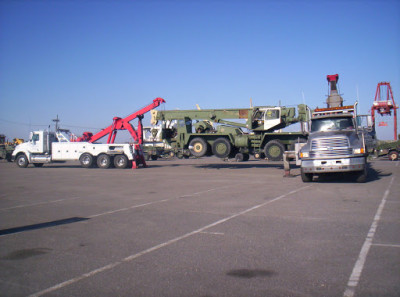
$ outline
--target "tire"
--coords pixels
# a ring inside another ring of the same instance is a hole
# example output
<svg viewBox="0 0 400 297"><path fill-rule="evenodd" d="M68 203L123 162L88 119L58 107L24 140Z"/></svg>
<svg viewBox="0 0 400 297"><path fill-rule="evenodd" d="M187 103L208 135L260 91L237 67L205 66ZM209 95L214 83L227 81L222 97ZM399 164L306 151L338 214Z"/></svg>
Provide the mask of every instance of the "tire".
<svg viewBox="0 0 400 297"><path fill-rule="evenodd" d="M202 157L206 155L208 150L208 145L206 141L202 138L198 137L196 137L189 142L189 149L191 153L193 156L198 158Z"/></svg>
<svg viewBox="0 0 400 297"><path fill-rule="evenodd" d="M243 155L244 157L243 161L248 161L250 157L251 156L247 153L244 153Z"/></svg>
<svg viewBox="0 0 400 297"><path fill-rule="evenodd" d="M85 168L91 168L93 166L94 160L93 156L92 155L88 153L85 153L81 155L79 159L81 166Z"/></svg>
<svg viewBox="0 0 400 297"><path fill-rule="evenodd" d="M220 158L226 158L230 155L232 148L231 143L225 138L219 138L213 143L212 147L212 151L214 155Z"/></svg>
<svg viewBox="0 0 400 297"><path fill-rule="evenodd" d="M358 183L365 183L367 179L367 170L366 165L363 171L357 172L357 177L356 175L355 181Z"/></svg>
<svg viewBox="0 0 400 297"><path fill-rule="evenodd" d="M238 162L243 162L244 160L244 154L242 153L237 153L235 156L235 160Z"/></svg>
<svg viewBox="0 0 400 297"><path fill-rule="evenodd" d="M26 168L28 166L29 162L27 156L24 154L19 155L16 159L16 161L15 161L17 165L21 168Z"/></svg>
<svg viewBox="0 0 400 297"><path fill-rule="evenodd" d="M154 161L158 159L158 156L156 155L151 155L151 160L155 160Z"/></svg>
<svg viewBox="0 0 400 297"><path fill-rule="evenodd" d="M127 167L129 162L128 158L124 155L116 155L114 158L114 164L115 168L122 169L128 168Z"/></svg>
<svg viewBox="0 0 400 297"><path fill-rule="evenodd" d="M38 167L43 167L44 163L33 163L34 167L40 168Z"/></svg>
<svg viewBox="0 0 400 297"><path fill-rule="evenodd" d="M111 159L109 155L105 154L100 154L97 158L97 165L99 168L106 169L110 168L111 164Z"/></svg>
<svg viewBox="0 0 400 297"><path fill-rule="evenodd" d="M302 181L307 183L308 182L312 182L313 176L313 174L311 173L304 173L303 169L301 169L301 175Z"/></svg>
<svg viewBox="0 0 400 297"><path fill-rule="evenodd" d="M392 151L390 152L389 152L388 156L389 160L394 161L398 160L399 156L399 153L396 151Z"/></svg>
<svg viewBox="0 0 400 297"><path fill-rule="evenodd" d="M265 145L264 149L264 153L267 159L274 161L279 161L283 160L283 154L285 150L284 145L278 140L271 140Z"/></svg>

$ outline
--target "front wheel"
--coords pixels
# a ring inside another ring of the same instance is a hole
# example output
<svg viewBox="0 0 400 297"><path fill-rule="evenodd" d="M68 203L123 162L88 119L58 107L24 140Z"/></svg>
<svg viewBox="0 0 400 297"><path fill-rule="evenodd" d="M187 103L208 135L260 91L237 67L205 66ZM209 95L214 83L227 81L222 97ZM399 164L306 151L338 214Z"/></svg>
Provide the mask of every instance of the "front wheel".
<svg viewBox="0 0 400 297"><path fill-rule="evenodd" d="M27 167L29 163L26 155L24 154L19 155L16 159L16 162L19 167L21 168L25 168Z"/></svg>
<svg viewBox="0 0 400 297"><path fill-rule="evenodd" d="M275 161L281 161L283 158L283 154L285 150L284 145L278 140L271 140L265 145L264 149L264 153L266 157L270 160Z"/></svg>
<svg viewBox="0 0 400 297"><path fill-rule="evenodd" d="M358 183L365 183L367 179L367 170L366 165L364 169L364 170L361 171L357 173L357 175L355 181Z"/></svg>
<svg viewBox="0 0 400 297"><path fill-rule="evenodd" d="M389 152L388 156L391 161L395 161L398 160L399 154L397 151L393 151Z"/></svg>
<svg viewBox="0 0 400 297"><path fill-rule="evenodd" d="M306 173L302 170L304 169L301 169L301 177L303 182L312 182L313 176L313 174L311 173Z"/></svg>

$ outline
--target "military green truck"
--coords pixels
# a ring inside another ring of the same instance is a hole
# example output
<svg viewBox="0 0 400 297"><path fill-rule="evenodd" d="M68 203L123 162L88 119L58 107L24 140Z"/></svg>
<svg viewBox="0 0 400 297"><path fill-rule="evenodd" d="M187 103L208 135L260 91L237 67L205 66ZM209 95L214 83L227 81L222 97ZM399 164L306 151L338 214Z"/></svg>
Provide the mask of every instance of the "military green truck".
<svg viewBox="0 0 400 297"><path fill-rule="evenodd" d="M4 134L0 134L0 159L4 159L10 162L11 162L11 159L12 153L15 147L15 144L13 143L6 142L6 138Z"/></svg>
<svg viewBox="0 0 400 297"><path fill-rule="evenodd" d="M161 122L161 139L169 145L178 158L191 156L198 157L215 155L220 158L234 158L238 161L247 161L252 154L256 158L265 158L275 161L282 160L284 150L293 149L295 142L305 142L308 134L301 132L283 132L279 130L298 122L307 122L307 106L301 103L298 107L298 117L295 107L269 106L262 106L239 109L216 109L152 111L152 124L154 125Z"/></svg>
<svg viewBox="0 0 400 297"><path fill-rule="evenodd" d="M143 140L142 149L144 153L145 159L147 161L152 160L156 160L160 158L169 159L175 156L174 152L170 150L169 144L164 143L161 138L161 126L154 126L152 127L143 127Z"/></svg>
<svg viewBox="0 0 400 297"><path fill-rule="evenodd" d="M398 140L390 141L378 141L378 143L376 147L376 155L380 157L381 156L388 156L389 160L395 161L399 159L400 149L400 134Z"/></svg>

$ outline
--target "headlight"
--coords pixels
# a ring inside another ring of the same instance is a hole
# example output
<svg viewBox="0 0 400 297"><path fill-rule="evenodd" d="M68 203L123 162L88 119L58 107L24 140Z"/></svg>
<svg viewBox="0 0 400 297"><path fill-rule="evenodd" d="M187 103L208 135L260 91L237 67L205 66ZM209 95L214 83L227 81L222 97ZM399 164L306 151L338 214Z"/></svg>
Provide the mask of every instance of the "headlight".
<svg viewBox="0 0 400 297"><path fill-rule="evenodd" d="M364 154L365 152L364 148L356 148L358 149L354 149L353 152L355 154Z"/></svg>
<svg viewBox="0 0 400 297"><path fill-rule="evenodd" d="M308 158L309 156L309 152L301 152L300 154L300 158Z"/></svg>

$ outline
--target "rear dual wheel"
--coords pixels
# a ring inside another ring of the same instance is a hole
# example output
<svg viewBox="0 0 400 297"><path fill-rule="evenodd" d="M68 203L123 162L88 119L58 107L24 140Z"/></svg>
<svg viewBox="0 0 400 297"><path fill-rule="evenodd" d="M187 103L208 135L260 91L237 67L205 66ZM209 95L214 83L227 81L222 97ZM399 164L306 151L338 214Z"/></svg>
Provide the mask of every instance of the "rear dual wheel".
<svg viewBox="0 0 400 297"><path fill-rule="evenodd" d="M122 169L126 168L127 167L129 162L128 158L124 155L116 155L114 158L114 164L115 168Z"/></svg>
<svg viewBox="0 0 400 297"><path fill-rule="evenodd" d="M110 168L112 161L110 156L106 154L100 154L97 158L97 164L99 168L106 169Z"/></svg>

